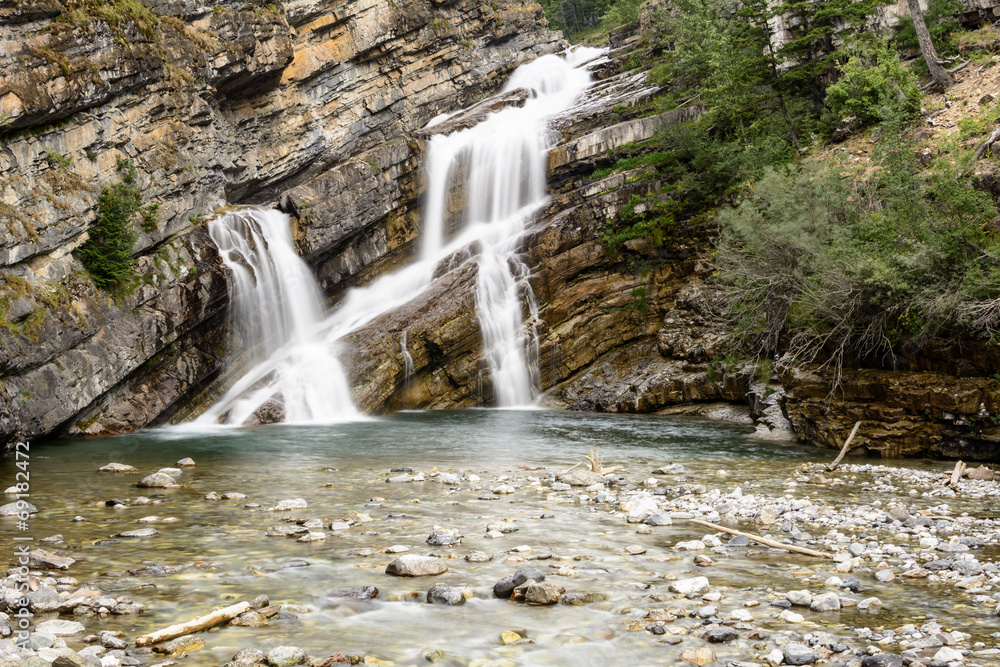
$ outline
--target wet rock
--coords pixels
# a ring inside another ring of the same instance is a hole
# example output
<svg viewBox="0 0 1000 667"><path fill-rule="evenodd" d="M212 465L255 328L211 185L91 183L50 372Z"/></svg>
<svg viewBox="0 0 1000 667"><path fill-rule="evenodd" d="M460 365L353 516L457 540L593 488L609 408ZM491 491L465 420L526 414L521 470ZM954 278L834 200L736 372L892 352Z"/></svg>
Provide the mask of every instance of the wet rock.
<svg viewBox="0 0 1000 667"><path fill-rule="evenodd" d="M95 667L99 662L96 658L88 657L70 651L64 652L57 656L51 663L51 667Z"/></svg>
<svg viewBox="0 0 1000 667"><path fill-rule="evenodd" d="M35 632L46 634L58 637L81 634L86 630L83 624L73 621L61 620L57 619L45 621L36 625Z"/></svg>
<svg viewBox="0 0 1000 667"><path fill-rule="evenodd" d="M327 539L327 535L322 532L307 532L306 534L298 538L297 541L305 543L312 542L323 541Z"/></svg>
<svg viewBox="0 0 1000 667"><path fill-rule="evenodd" d="M194 460L188 456L177 461L175 465L178 467L194 467L196 464Z"/></svg>
<svg viewBox="0 0 1000 667"><path fill-rule="evenodd" d="M180 486L173 477L163 473L158 472L146 476L139 481L135 486L142 488L177 488Z"/></svg>
<svg viewBox="0 0 1000 667"><path fill-rule="evenodd" d="M817 596L813 598L809 606L810 610L817 612L832 611L836 611L841 609L841 601L838 595L832 592L828 592Z"/></svg>
<svg viewBox="0 0 1000 667"><path fill-rule="evenodd" d="M536 605L540 606L557 604L560 600L561 596L565 593L565 589L561 586L545 581L539 582L529 581L516 588L512 594L512 598L521 599L529 605ZM523 597L519 593L522 589L523 585Z"/></svg>
<svg viewBox="0 0 1000 667"><path fill-rule="evenodd" d="M981 464L980 466L967 472L966 477L971 480L988 481L992 481L996 478L994 471Z"/></svg>
<svg viewBox="0 0 1000 667"><path fill-rule="evenodd" d="M101 646L107 649L116 650L125 650L128 646L128 642L110 631L103 631L98 633L98 640Z"/></svg>
<svg viewBox="0 0 1000 667"><path fill-rule="evenodd" d="M242 661L248 663L254 664L264 662L266 659L266 654L261 650L254 648L245 648L238 651L233 655L232 660L234 662Z"/></svg>
<svg viewBox="0 0 1000 667"><path fill-rule="evenodd" d="M453 606L465 604L466 600L463 590L460 587L452 586L442 583L436 583L427 592L426 597L426 601L432 604L449 605Z"/></svg>
<svg viewBox="0 0 1000 667"><path fill-rule="evenodd" d="M680 658L680 662L689 662L699 666L699 667L713 662L717 659L713 649L706 647L700 647L702 648L687 650L681 653Z"/></svg>
<svg viewBox="0 0 1000 667"><path fill-rule="evenodd" d="M99 468L99 471L103 472L124 473L139 473L138 469L130 465L113 462Z"/></svg>
<svg viewBox="0 0 1000 667"><path fill-rule="evenodd" d="M270 624L266 617L256 610L250 610L234 618L230 621L230 625L241 627L262 627Z"/></svg>
<svg viewBox="0 0 1000 667"><path fill-rule="evenodd" d="M738 638L738 633L734 630L724 626L710 629L701 637L706 641L712 643L721 643L731 641Z"/></svg>
<svg viewBox="0 0 1000 667"><path fill-rule="evenodd" d="M604 476L594 472L580 469L556 475L557 481L577 487L586 487L595 484L603 484L607 481Z"/></svg>
<svg viewBox="0 0 1000 667"><path fill-rule="evenodd" d="M38 513L38 508L24 500L16 502L0 505L0 516L15 516L24 512L33 513Z"/></svg>
<svg viewBox="0 0 1000 667"><path fill-rule="evenodd" d="M55 642L55 638L53 635L39 632L31 632L28 636L26 647L36 651L43 648L51 648Z"/></svg>
<svg viewBox="0 0 1000 667"><path fill-rule="evenodd" d="M804 622L804 617L801 615L786 609L779 614L778 618L788 623L796 624Z"/></svg>
<svg viewBox="0 0 1000 667"><path fill-rule="evenodd" d="M154 653L164 653L172 657L178 658L205 648L205 640L196 635L189 635L185 637L179 637L153 647Z"/></svg>
<svg viewBox="0 0 1000 667"><path fill-rule="evenodd" d="M309 529L295 524L278 524L280 525L269 526L266 531L266 535L270 537L286 537L303 535L309 532Z"/></svg>
<svg viewBox="0 0 1000 667"><path fill-rule="evenodd" d="M490 554L480 551L472 551L465 556L465 560L469 562L477 563L488 562L492 561L494 557Z"/></svg>
<svg viewBox="0 0 1000 667"><path fill-rule="evenodd" d="M939 649L934 655L932 659L935 662L947 663L954 662L965 662L966 660L965 656L958 650L946 646Z"/></svg>
<svg viewBox="0 0 1000 667"><path fill-rule="evenodd" d="M29 567L35 568L58 569L67 569L76 562L73 558L63 555L39 549L29 551Z"/></svg>
<svg viewBox="0 0 1000 667"><path fill-rule="evenodd" d="M652 513L644 519L643 524L650 526L669 526L673 523L669 513L659 510Z"/></svg>
<svg viewBox="0 0 1000 667"><path fill-rule="evenodd" d="M374 586L362 586L334 591L326 595L327 598L345 598L350 599L365 600L377 598L380 592L378 588Z"/></svg>
<svg viewBox="0 0 1000 667"><path fill-rule="evenodd" d="M487 531L497 531L503 534L508 534L519 531L519 527L514 522L504 519L506 520L490 522L486 527Z"/></svg>
<svg viewBox="0 0 1000 667"><path fill-rule="evenodd" d="M819 659L819 655L817 651L803 644L795 642L790 642L784 648L783 652L785 663L791 665L805 665L814 663Z"/></svg>
<svg viewBox="0 0 1000 667"><path fill-rule="evenodd" d="M236 492L227 492L220 495L222 500L239 500L247 498L247 495L242 493Z"/></svg>
<svg viewBox="0 0 1000 667"><path fill-rule="evenodd" d="M444 561L439 558L410 554L406 554L392 561L387 567L385 572L392 575L408 577L425 576L432 576L446 572L448 568Z"/></svg>
<svg viewBox="0 0 1000 667"><path fill-rule="evenodd" d="M25 597L27 598L29 609L35 613L43 613L57 611L62 607L65 601L54 589L48 588L44 588L39 590L28 593Z"/></svg>
<svg viewBox="0 0 1000 667"><path fill-rule="evenodd" d="M434 530L425 540L427 544L434 546L447 546L461 543L463 536L456 531L448 530Z"/></svg>
<svg viewBox="0 0 1000 667"><path fill-rule="evenodd" d="M626 554L631 555L640 555L645 554L647 550L644 546L636 544L627 546L624 550Z"/></svg>
<svg viewBox="0 0 1000 667"><path fill-rule="evenodd" d="M707 592L710 586L709 581L706 577L693 577L695 578L681 579L669 583L669 591L682 595L686 595L699 594Z"/></svg>
<svg viewBox="0 0 1000 667"><path fill-rule="evenodd" d="M302 649L291 646L280 646L267 653L266 658L267 662L270 667L291 667L295 665L302 664L308 661L308 656Z"/></svg>
<svg viewBox="0 0 1000 667"><path fill-rule="evenodd" d="M128 570L124 573L127 576L163 576L177 573L176 568L170 566L158 565L149 565L138 569Z"/></svg>
<svg viewBox="0 0 1000 667"><path fill-rule="evenodd" d="M539 570L532 568L519 568L513 574L500 580L493 586L493 592L495 597L503 599L509 599L516 588L529 580L540 582L545 580L545 574Z"/></svg>
<svg viewBox="0 0 1000 667"><path fill-rule="evenodd" d="M112 535L112 537L135 538L139 538L150 537L158 534L160 532L152 528L141 528Z"/></svg>
<svg viewBox="0 0 1000 667"><path fill-rule="evenodd" d="M285 499L280 501L274 506L266 510L269 511L287 511L297 509L307 509L307 504L305 500L301 498L297 498L295 499Z"/></svg>
<svg viewBox="0 0 1000 667"><path fill-rule="evenodd" d="M904 663L902 657L896 654L888 653L882 653L876 655L864 657L861 662L861 667L903 667Z"/></svg>
<svg viewBox="0 0 1000 667"><path fill-rule="evenodd" d="M626 519L628 523L641 523L654 513L659 511L659 507L655 500L649 496L640 496L623 505L623 509L627 511Z"/></svg>
<svg viewBox="0 0 1000 667"><path fill-rule="evenodd" d="M859 602L857 606L858 610L863 612L870 611L878 611L882 606L882 601L876 597L869 597Z"/></svg>

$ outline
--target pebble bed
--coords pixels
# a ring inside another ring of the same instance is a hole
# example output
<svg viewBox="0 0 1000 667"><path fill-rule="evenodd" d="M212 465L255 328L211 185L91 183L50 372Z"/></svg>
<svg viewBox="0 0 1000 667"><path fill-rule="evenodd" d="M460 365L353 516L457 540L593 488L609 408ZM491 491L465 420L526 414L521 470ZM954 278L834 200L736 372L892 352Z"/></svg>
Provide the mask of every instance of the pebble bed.
<svg viewBox="0 0 1000 667"><path fill-rule="evenodd" d="M531 607L540 626L575 607L607 610L607 627L569 635L557 645L534 627L497 627L484 649L470 654L433 645L393 651L374 645L357 652L290 643L274 646L263 633L258 646L244 646L228 655L229 665L438 664L480 666L574 663L572 646L614 641L617 648L640 647L635 664L806 665L908 665L933 667L1000 664L1000 583L998 518L986 516L1000 493L998 482L965 479L952 491L942 471L852 462L831 473L818 463L790 465L770 477L753 477L736 469L694 470L692 465L628 460L628 470L598 476L582 467L569 471L525 466L497 469L353 470L345 483L364 496L360 507L333 516L301 498L254 498L253 489L221 492L185 483L181 467L146 473L136 485L127 468L93 473L116 480L123 493L134 486L145 495L87 503L97 512L126 514L141 527L112 534L119 544L156 539L160 531L188 521L183 508L229 506L243 517L247 540L328 548L348 534L359 540L335 547L358 568L356 580L324 593L333 606L322 609L312 600L247 596L251 608L224 627L141 648L135 644L138 635L164 626L142 622L159 603L155 582L186 576L190 563L149 564L108 577L120 564L108 563L77 578L64 558L87 558L86 547L69 548L60 534L38 542L26 596L34 618L28 642L14 645L15 611L21 603L17 569L8 570L0 592L0 666L224 665L210 647L235 628L264 633L287 624L286 639L305 618L311 628L382 605L424 609L498 603ZM606 547L573 548L573 535L560 534L560 548L519 539L549 521L558 534L563 516L603 527ZM829 559L801 555L691 523L693 518L829 554ZM400 522L399 501L371 494L372 489L410 505L440 504L434 525ZM630 585L602 588L601 581L618 561L629 567ZM472 507L482 521L474 533L467 518L447 526L446 518L460 507ZM477 581L455 581L462 568L478 573ZM347 471L327 468L311 472L336 478ZM189 494L182 503L166 494L177 488ZM310 556L282 567L310 567ZM235 602L219 599L200 613ZM238 573L220 571L216 578L237 577ZM96 520L77 515L76 526ZM278 576L262 569L255 576Z"/></svg>

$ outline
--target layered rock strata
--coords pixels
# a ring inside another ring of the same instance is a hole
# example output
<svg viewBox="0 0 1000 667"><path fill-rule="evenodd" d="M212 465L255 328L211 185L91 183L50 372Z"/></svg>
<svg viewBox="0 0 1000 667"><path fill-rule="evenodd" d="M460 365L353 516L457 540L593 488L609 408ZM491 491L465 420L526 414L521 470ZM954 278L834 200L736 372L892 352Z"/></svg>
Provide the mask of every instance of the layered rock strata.
<svg viewBox="0 0 1000 667"><path fill-rule="evenodd" d="M226 0L212 7L188 2L105 3L16 1L0 6L0 219L7 231L0 238L0 374L0 442L63 433L110 433L135 429L168 415L178 401L218 372L223 354L225 289L210 244L198 224L230 204L275 202L283 191L327 173L348 187L372 188L369 209L360 209L355 198L337 203L340 229L302 235L303 250L330 275L380 269L385 250L413 238L416 221L407 204L414 199L412 150L400 137L439 114L471 103L494 91L516 65L561 47L558 35L547 31L539 6L515 0L488 3L357 0L328 4L299 0L271 4ZM158 204L157 218L136 226L137 289L113 299L95 290L71 252L87 239L101 188L117 183L124 159L136 167L145 205Z"/></svg>

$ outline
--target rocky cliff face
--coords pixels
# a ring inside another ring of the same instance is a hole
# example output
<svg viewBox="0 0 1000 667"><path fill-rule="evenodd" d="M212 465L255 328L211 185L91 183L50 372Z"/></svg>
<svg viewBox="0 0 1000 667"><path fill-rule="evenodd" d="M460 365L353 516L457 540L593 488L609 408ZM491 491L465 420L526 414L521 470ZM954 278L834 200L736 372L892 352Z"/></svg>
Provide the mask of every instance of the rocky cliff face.
<svg viewBox="0 0 1000 667"><path fill-rule="evenodd" d="M97 3L86 0L9 0L0 6L0 215L6 233L0 236L0 442L60 433L107 433L138 428L170 413L177 401L218 372L225 339L220 312L226 301L225 283L201 222L231 203L270 203L301 183L312 194L331 191L325 182L369 190L368 209L352 196L327 213L335 223L301 226L303 248L333 284L413 237L415 220L404 204L413 197L411 147L401 137L439 113L468 104L493 91L516 65L559 47L558 35L548 32L539 6L514 0L441 2L370 0L323 3L295 0L286 3L224 2L211 7L183 0ZM157 219L143 223L136 246L138 288L112 299L94 288L71 253L86 240L101 187L117 183L119 160L130 160L138 171L145 204L159 204Z"/></svg>

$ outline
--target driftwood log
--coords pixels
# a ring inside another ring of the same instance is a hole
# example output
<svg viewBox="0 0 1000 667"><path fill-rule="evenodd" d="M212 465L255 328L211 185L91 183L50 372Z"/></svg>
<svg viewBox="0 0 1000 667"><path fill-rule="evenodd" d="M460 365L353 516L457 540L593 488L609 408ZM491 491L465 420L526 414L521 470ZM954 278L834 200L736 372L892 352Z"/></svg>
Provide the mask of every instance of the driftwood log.
<svg viewBox="0 0 1000 667"><path fill-rule="evenodd" d="M861 422L859 419L854 426L838 456L832 463L826 466L826 471L833 471L837 468L849 449L850 445L854 438L860 426Z"/></svg>
<svg viewBox="0 0 1000 667"><path fill-rule="evenodd" d="M957 461L948 483L951 488L957 491L958 489L958 483L965 474L967 466L962 460Z"/></svg>
<svg viewBox="0 0 1000 667"><path fill-rule="evenodd" d="M833 554L779 542L771 539L704 521L689 518L689 522L734 535L746 537L751 540L774 548L784 549L793 552L814 557L833 559Z"/></svg>
<svg viewBox="0 0 1000 667"><path fill-rule="evenodd" d="M244 613L250 609L249 603L245 601L212 612L180 624L176 624L149 634L139 636L136 640L136 646L142 647L183 636L211 628L234 618Z"/></svg>

